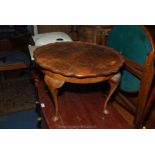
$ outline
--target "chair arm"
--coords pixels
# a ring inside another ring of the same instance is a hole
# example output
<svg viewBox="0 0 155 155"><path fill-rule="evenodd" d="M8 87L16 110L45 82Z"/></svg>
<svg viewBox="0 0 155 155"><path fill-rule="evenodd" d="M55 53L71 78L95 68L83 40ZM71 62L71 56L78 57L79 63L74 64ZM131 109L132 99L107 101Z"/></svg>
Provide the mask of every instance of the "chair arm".
<svg viewBox="0 0 155 155"><path fill-rule="evenodd" d="M144 71L144 69L143 65L138 64L132 60L131 60L127 58L125 58L125 65L130 66L142 72Z"/></svg>
<svg viewBox="0 0 155 155"><path fill-rule="evenodd" d="M141 79L143 75L144 69L145 68L141 65L140 65L129 59L125 58L125 65L124 66L126 70L127 70L132 74L138 78Z"/></svg>

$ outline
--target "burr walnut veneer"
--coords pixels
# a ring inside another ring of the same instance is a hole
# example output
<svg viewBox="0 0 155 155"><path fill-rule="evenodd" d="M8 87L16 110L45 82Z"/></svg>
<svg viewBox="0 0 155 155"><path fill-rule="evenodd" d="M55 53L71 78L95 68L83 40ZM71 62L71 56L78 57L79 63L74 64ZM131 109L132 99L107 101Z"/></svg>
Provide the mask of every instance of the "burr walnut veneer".
<svg viewBox="0 0 155 155"><path fill-rule="evenodd" d="M86 84L95 83L107 80L110 84L111 88L108 96L104 104L104 113L107 113L106 106L111 96L117 87L119 83L120 79L119 69L123 64L124 60L123 56L114 50L114 49L103 46L93 44L89 43L79 42L56 42L58 43L53 43L37 48L34 54L35 61L41 68L45 75L44 79L53 97L54 102L55 106L55 116L53 117L53 121L58 120L58 88L62 87L65 82L82 84Z"/></svg>

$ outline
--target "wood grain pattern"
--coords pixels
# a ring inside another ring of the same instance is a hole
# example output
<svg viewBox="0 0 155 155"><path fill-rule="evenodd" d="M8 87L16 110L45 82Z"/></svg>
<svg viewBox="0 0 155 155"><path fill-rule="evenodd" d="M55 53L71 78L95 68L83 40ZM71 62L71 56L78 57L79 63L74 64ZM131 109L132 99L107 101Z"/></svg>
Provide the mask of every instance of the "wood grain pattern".
<svg viewBox="0 0 155 155"><path fill-rule="evenodd" d="M123 56L114 50L110 48L104 47L106 46L101 46L88 43L76 42L64 42L66 43L60 42L62 43L55 43L43 46L37 49L34 53L34 57L37 64L38 64L44 69L61 75L69 77L74 77L81 78L101 76L107 76L111 74L117 73L119 69L123 64L124 61Z"/></svg>
<svg viewBox="0 0 155 155"><path fill-rule="evenodd" d="M43 81L36 75L34 79L35 79L35 84L38 94L38 96L40 103L44 103L45 107L41 107L42 124L47 126L43 126L51 129L102 129L132 128L131 127L122 117L110 103L108 107L109 113L109 114L105 116L102 112L102 108L103 104L101 104L105 98L102 91L102 87L100 87L97 84L89 86L87 85L80 85L82 86L76 85L65 85L61 91L59 98L60 105L59 118L60 118L57 122L53 122L52 119L54 110L53 103L45 85Z"/></svg>
<svg viewBox="0 0 155 155"><path fill-rule="evenodd" d="M62 87L65 82L74 83L84 84L95 83L107 80L110 82L111 89L103 107L104 113L105 115L108 112L106 108L109 101L114 92L118 86L120 79L120 74L118 74L120 68L123 64L124 60L122 55L110 48L93 44L81 42L62 42L60 43L54 43L43 46L37 49L34 53L35 62L40 66L45 74L44 80L48 87L53 97L55 108L55 116L53 117L53 121L58 121L59 116L58 111L59 113L58 106L58 88Z"/></svg>

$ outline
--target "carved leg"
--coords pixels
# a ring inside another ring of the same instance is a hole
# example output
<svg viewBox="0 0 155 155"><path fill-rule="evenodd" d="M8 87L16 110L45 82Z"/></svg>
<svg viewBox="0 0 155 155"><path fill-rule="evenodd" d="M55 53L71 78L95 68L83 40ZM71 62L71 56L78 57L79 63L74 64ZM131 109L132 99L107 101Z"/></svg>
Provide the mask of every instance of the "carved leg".
<svg viewBox="0 0 155 155"><path fill-rule="evenodd" d="M107 97L105 102L104 105L103 113L106 114L108 114L108 110L106 109L107 105L107 104L109 101L114 92L118 86L120 81L120 77L121 77L120 73L115 74L109 81L110 85L110 91L108 97Z"/></svg>
<svg viewBox="0 0 155 155"><path fill-rule="evenodd" d="M64 83L64 81L60 81L56 79L54 79L47 75L45 75L44 79L46 84L47 84L48 87L50 91L53 98L54 103L55 107L55 115L52 119L54 122L58 120L59 119L58 116L58 88L62 87Z"/></svg>

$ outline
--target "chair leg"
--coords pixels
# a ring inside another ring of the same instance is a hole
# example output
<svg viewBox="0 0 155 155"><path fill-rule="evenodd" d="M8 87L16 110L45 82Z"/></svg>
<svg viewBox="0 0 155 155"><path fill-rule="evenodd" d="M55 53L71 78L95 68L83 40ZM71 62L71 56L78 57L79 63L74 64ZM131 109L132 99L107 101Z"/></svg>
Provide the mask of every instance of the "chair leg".
<svg viewBox="0 0 155 155"><path fill-rule="evenodd" d="M151 92L151 94L148 101L145 109L144 108L143 118L145 122L146 120L145 119L148 115L150 111L150 109L152 106L155 100L155 86L154 86Z"/></svg>

